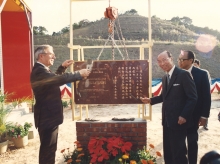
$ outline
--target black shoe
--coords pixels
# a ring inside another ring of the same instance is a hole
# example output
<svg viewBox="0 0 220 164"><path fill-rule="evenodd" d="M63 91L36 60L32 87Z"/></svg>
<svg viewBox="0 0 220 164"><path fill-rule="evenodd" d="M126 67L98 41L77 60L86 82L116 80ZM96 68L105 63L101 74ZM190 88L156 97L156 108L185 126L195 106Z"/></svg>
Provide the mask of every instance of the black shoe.
<svg viewBox="0 0 220 164"><path fill-rule="evenodd" d="M202 127L206 130L210 130L205 126Z"/></svg>

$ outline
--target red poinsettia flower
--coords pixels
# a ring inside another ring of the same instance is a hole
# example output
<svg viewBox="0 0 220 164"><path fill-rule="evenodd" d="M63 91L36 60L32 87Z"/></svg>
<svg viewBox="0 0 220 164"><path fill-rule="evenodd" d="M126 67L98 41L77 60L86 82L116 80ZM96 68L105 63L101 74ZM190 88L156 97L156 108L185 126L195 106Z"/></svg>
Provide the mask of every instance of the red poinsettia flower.
<svg viewBox="0 0 220 164"><path fill-rule="evenodd" d="M117 137L111 137L113 138L109 138L107 142L108 142L107 148L108 150L108 152L114 152L112 153L116 155L117 153L118 155L118 151L114 150L117 149L121 150L121 152L125 153L130 150L131 150L132 143L130 142L124 142L122 138L121 137L115 138Z"/></svg>
<svg viewBox="0 0 220 164"><path fill-rule="evenodd" d="M96 163L97 161L100 162L102 162L105 158L105 160L109 159L109 155L108 154L105 150L101 149L100 149L98 153L95 154L95 153L91 155L92 158L90 162L92 163Z"/></svg>
<svg viewBox="0 0 220 164"><path fill-rule="evenodd" d="M101 150L102 148L102 147L106 141L106 138L102 137L98 138L99 137L95 138L91 138L88 145L88 149L90 153L94 153L97 154L100 148Z"/></svg>
<svg viewBox="0 0 220 164"><path fill-rule="evenodd" d="M130 142L126 142L121 146L121 150L124 154L126 151L130 151L132 146L132 143Z"/></svg>
<svg viewBox="0 0 220 164"><path fill-rule="evenodd" d="M116 156L118 153L118 149L114 148L110 149L107 151L112 154L114 156Z"/></svg>

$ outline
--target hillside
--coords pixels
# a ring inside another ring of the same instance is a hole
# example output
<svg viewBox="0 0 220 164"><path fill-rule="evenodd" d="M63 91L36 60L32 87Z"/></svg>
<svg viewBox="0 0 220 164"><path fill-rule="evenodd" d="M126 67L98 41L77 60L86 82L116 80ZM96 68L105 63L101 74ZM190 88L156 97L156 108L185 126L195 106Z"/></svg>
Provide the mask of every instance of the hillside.
<svg viewBox="0 0 220 164"><path fill-rule="evenodd" d="M165 50L169 51L173 54L175 63L177 66L177 59L179 55L181 49L194 51L201 62L201 67L210 71L211 77L214 78L220 77L220 63L220 44L217 39L217 45L212 52L204 53L200 52L196 49L195 44L196 40L201 33L210 34L219 39L220 41L220 34L217 30L212 30L206 27L206 28L197 27L191 24L181 24L181 22L174 22L171 20L163 20L153 15L151 21L152 23L152 39L154 40L153 53L153 78L157 78L162 77L163 73L157 64L156 58L159 53ZM122 45L118 40L117 30L120 35L120 28L122 32L122 36L118 35L125 40L125 45L136 45L148 42L148 18L141 16L137 14L121 14L116 21L115 38L117 45ZM93 46L97 45L102 46L104 45L108 36L108 19L101 18L101 19L94 22L90 22L87 20L82 21L78 24L73 25L78 27L74 31L74 45L89 46ZM58 33L51 36L47 35L34 35L34 45L46 44L50 44L54 47L57 59L54 65L56 66L51 69L55 69L64 60L69 58L69 49L66 47L69 42L69 38L68 27L66 32L62 34ZM102 49L88 49L84 51L85 60L89 58L96 60L101 50ZM129 48L127 50L129 55L129 59L139 59L139 48ZM100 60L112 60L111 50L106 48L101 55ZM122 60L122 58L115 47L115 60ZM146 48L145 53L145 59L149 58L148 57L148 51ZM77 60L77 53L75 50L74 55L74 59ZM121 52L126 56L122 48ZM189 20L191 18L184 17ZM178 21L178 17L176 17Z"/></svg>
<svg viewBox="0 0 220 164"><path fill-rule="evenodd" d="M148 19L149 18L138 15L120 15L116 21L115 20L116 25L115 32L115 39L118 39L118 33L120 34L120 29L122 30L123 36L125 40L148 40ZM161 20L161 19L156 17L152 17L151 21L152 23L152 37L155 41L159 40L164 41L191 41L196 35L195 33L186 28L182 25L175 25L170 21L165 20ZM91 22L83 24L81 28L74 30L74 37L77 38L103 39L108 39L108 19L102 19L100 20L95 22Z"/></svg>
<svg viewBox="0 0 220 164"><path fill-rule="evenodd" d="M169 51L173 54L174 62L177 66L177 60L181 49L190 50L194 51L196 53L197 57L201 62L201 68L209 70L210 74L212 78L220 78L220 44L214 48L213 52L207 53L202 53L197 50L194 44L188 43L163 42L155 42L153 46L153 78L158 78L162 77L163 73L159 67L158 67L156 58L159 53L165 50ZM34 39L35 49L37 45L44 44L49 44L53 46L57 58L53 67L52 66L52 70L55 70L64 60L69 59L69 48L66 46L69 42L69 37L59 36L35 36ZM104 45L105 40L93 39L74 39L74 45L83 45L81 46L90 45ZM89 58L96 60L101 50L99 49L89 49L84 52L85 60ZM132 59L139 59L139 48L129 48L128 50L129 58ZM104 50L99 60L110 60L112 59L110 50L104 49ZM125 45L134 44L141 44L144 42L138 41L126 41ZM116 60L122 60L122 58L116 49L115 51L115 56ZM146 48L145 53L145 59L149 58L148 57L148 51ZM74 51L74 60L77 60L77 53L78 52ZM120 51L126 56L123 52L123 50Z"/></svg>

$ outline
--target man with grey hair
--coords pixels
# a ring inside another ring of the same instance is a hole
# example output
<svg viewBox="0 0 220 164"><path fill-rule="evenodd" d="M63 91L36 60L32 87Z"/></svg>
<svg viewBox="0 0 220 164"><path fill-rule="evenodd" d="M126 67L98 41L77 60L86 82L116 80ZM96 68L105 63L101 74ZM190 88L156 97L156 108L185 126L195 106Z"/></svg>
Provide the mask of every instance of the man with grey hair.
<svg viewBox="0 0 220 164"><path fill-rule="evenodd" d="M31 84L35 98L36 102L34 106L34 114L35 126L38 130L40 138L40 142L39 161L40 164L55 164L55 156L57 148L58 130L59 125L63 123L63 108L61 98L60 86L64 84L76 81L81 80L85 77L89 76L90 71L86 69L83 69L73 73L65 73L65 69L75 62L72 60L67 60L62 63L59 67L55 73L52 73L49 68L49 67L53 65L54 61L56 58L52 46L48 45L42 45L35 49L34 55L37 61L34 65L30 77Z"/></svg>

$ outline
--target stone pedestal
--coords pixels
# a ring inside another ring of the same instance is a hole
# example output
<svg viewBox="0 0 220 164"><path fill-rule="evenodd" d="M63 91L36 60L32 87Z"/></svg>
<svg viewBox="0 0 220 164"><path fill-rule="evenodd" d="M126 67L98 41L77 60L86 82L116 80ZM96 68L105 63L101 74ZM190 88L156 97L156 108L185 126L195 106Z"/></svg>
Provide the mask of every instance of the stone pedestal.
<svg viewBox="0 0 220 164"><path fill-rule="evenodd" d="M113 121L111 120L103 122L99 121L92 122L82 121L77 121L76 123L77 141L79 141L83 147L87 148L88 146L89 141L91 137L98 137L102 136L108 138L114 136L119 137L117 136L121 136L124 140L132 143L132 149L135 150L138 148L141 149L147 144L147 121L136 117L134 121Z"/></svg>

